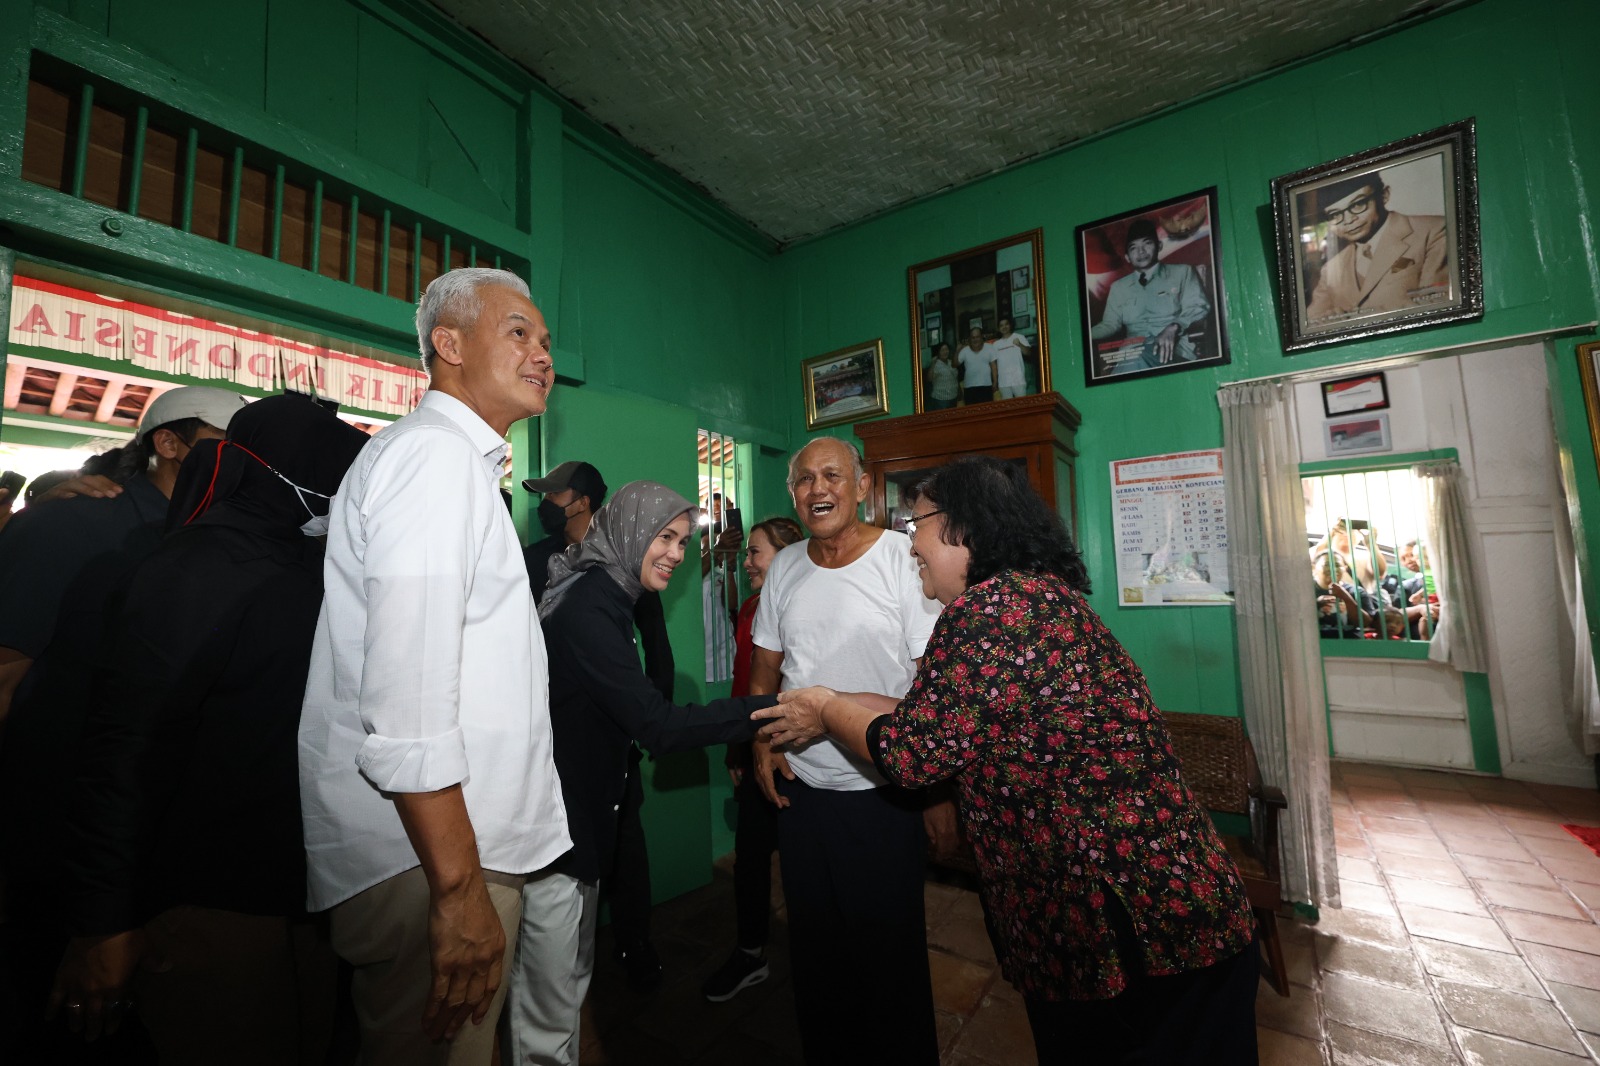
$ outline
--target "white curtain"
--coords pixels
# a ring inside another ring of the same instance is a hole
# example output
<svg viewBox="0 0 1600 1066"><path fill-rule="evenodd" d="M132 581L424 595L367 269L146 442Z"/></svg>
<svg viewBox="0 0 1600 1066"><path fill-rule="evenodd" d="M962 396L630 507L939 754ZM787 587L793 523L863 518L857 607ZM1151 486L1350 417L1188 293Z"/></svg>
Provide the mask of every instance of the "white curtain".
<svg viewBox="0 0 1600 1066"><path fill-rule="evenodd" d="M1244 718L1267 783L1281 787L1289 803L1281 824L1282 873L1285 898L1322 907L1339 906L1339 886L1332 825L1326 704L1306 542L1304 501L1299 472L1299 443L1292 385L1259 383L1224 387L1217 393L1224 424L1224 464L1230 569L1234 585Z"/></svg>
<svg viewBox="0 0 1600 1066"><path fill-rule="evenodd" d="M1469 516L1465 505L1460 465L1454 459L1420 463L1413 467L1424 498L1427 543L1425 569L1432 569L1439 598L1440 614L1429 648L1429 660L1448 664L1462 672L1487 673L1488 658L1482 623L1483 615L1482 588L1474 560Z"/></svg>
<svg viewBox="0 0 1600 1066"><path fill-rule="evenodd" d="M1563 697L1573 738L1586 756L1600 755L1600 685L1597 681L1596 666L1572 531L1570 502L1573 498L1571 463L1563 461L1560 465L1561 486L1565 499L1554 515L1555 546L1562 603L1557 613L1563 645L1562 663L1564 667ZM1558 445L1554 453L1562 454Z"/></svg>

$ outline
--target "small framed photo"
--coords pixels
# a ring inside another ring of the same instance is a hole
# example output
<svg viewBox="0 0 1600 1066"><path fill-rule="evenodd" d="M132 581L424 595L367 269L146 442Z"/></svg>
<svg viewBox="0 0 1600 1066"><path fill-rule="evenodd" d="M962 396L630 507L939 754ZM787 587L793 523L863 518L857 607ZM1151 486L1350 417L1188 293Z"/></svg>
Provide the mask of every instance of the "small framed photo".
<svg viewBox="0 0 1600 1066"><path fill-rule="evenodd" d="M1353 418L1344 418L1324 424L1326 452L1329 458L1339 458L1355 455L1391 451L1389 417L1386 413L1369 416Z"/></svg>
<svg viewBox="0 0 1600 1066"><path fill-rule="evenodd" d="M1217 190L1212 187L1077 227L1076 236L1084 339L1086 385L1090 385L1230 363L1216 226Z"/></svg>
<svg viewBox="0 0 1600 1066"><path fill-rule="evenodd" d="M1277 248L1280 322L1286 354L1325 345L1482 317L1483 303L1474 119L1469 119L1273 179L1271 186Z"/></svg>
<svg viewBox="0 0 1600 1066"><path fill-rule="evenodd" d="M805 360L802 366L807 431L889 413L881 338L847 347Z"/></svg>
<svg viewBox="0 0 1600 1066"><path fill-rule="evenodd" d="M1591 342L1578 346L1579 371L1592 442L1596 455L1596 461L1600 464L1600 342Z"/></svg>
<svg viewBox="0 0 1600 1066"><path fill-rule="evenodd" d="M923 321L924 328L932 333L936 333L941 329L942 318L941 314L937 312L925 313Z"/></svg>
<svg viewBox="0 0 1600 1066"><path fill-rule="evenodd" d="M1036 229L910 266L907 273L912 342L915 413L1049 392L1051 374L1044 291L1042 230ZM937 314L943 328L936 334L926 326L927 316Z"/></svg>
<svg viewBox="0 0 1600 1066"><path fill-rule="evenodd" d="M1325 414L1330 418L1359 412L1384 410L1390 407L1384 372L1361 375L1323 382L1321 386Z"/></svg>

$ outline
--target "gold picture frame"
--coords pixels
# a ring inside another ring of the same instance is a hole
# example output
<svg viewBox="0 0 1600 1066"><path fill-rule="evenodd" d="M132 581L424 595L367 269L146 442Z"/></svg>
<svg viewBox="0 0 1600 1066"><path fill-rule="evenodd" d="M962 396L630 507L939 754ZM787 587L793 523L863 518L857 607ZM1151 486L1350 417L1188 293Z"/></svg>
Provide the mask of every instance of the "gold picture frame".
<svg viewBox="0 0 1600 1066"><path fill-rule="evenodd" d="M978 331L982 365L992 362L997 344L1020 355L1022 384L1015 386L1018 395L1036 395L1052 389L1046 309L1042 228L1038 228L911 266L907 274L915 414L1010 396L995 383L987 366L977 376L990 379L990 385L967 387L967 367L960 350L969 347L972 330ZM952 347L943 357L947 368L941 376L932 364L945 343ZM992 363L1003 377L1011 373L1006 360ZM956 397L937 395L949 391L952 372L957 384ZM1001 333L1002 322L1012 327L1012 334Z"/></svg>
<svg viewBox="0 0 1600 1066"><path fill-rule="evenodd" d="M847 346L806 360L802 364L802 371L807 431L887 414L889 410L884 367L882 338Z"/></svg>
<svg viewBox="0 0 1600 1066"><path fill-rule="evenodd" d="M1586 414L1597 464L1600 464L1600 340L1578 345L1579 374L1585 403Z"/></svg>

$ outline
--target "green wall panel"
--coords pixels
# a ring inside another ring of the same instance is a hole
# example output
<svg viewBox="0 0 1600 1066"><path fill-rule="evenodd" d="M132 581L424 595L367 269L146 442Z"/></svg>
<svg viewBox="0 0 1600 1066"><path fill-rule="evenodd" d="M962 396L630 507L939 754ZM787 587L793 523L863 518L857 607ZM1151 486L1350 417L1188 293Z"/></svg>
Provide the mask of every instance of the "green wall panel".
<svg viewBox="0 0 1600 1066"><path fill-rule="evenodd" d="M231 0L227 3L215 3L204 0L111 0L109 7L109 36L181 71L214 90L260 107L265 99L267 53L265 48L268 0Z"/></svg>
<svg viewBox="0 0 1600 1066"><path fill-rule="evenodd" d="M1584 175L1600 169L1600 98L1586 72L1586 45L1600 30L1600 5L1574 0L1531 5L1489 0L1191 104L994 177L789 250L778 259L788 364L860 339L883 335L892 412L910 413L912 398L905 272L908 265L1035 227L1044 227L1046 293L1054 386L1084 414L1078 437L1080 540L1099 590L1090 600L1145 670L1159 702L1174 709L1237 713L1238 693L1233 626L1225 608L1117 608L1106 463L1117 458L1221 445L1215 389L1225 382L1571 326L1597 318L1597 272ZM1275 176L1468 116L1477 117L1486 314L1483 320L1284 357L1277 325L1269 182ZM1083 379L1074 237L1076 225L1212 185L1219 186L1219 236L1232 360L1229 366L1086 388ZM1594 506L1593 453L1572 440L1577 418L1567 415L1562 442L1585 472L1582 501ZM1572 388L1576 373L1561 368L1553 388ZM802 426L790 415L791 436L803 440Z"/></svg>
<svg viewBox="0 0 1600 1066"><path fill-rule="evenodd" d="M272 0L268 10L266 36L267 78L263 107L267 113L292 122L308 133L347 150L355 149L357 83L350 77L349 62L355 47L358 14L352 7L313 0Z"/></svg>

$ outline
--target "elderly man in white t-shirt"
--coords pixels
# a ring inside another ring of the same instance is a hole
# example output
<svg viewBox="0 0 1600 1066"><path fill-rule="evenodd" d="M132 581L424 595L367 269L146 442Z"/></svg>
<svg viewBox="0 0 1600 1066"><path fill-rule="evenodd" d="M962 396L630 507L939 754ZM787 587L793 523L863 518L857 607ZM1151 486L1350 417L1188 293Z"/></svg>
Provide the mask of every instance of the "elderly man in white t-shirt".
<svg viewBox="0 0 1600 1066"><path fill-rule="evenodd" d="M779 809L779 848L790 935L795 996L804 1055L808 1064L939 1062L926 944L922 878L926 849L923 795L887 785L871 766L825 736L784 753L756 744L757 782ZM814 685L901 697L910 686L940 607L925 597L906 535L865 524L856 511L871 486L854 447L830 437L808 443L790 462L789 484L796 510L811 538L780 551L767 573L753 627L752 695ZM927 827L940 838L954 833L954 811L944 803L931 810Z"/></svg>
<svg viewBox="0 0 1600 1066"><path fill-rule="evenodd" d="M958 362L963 369L963 404L968 405L987 402L993 399L995 365L997 354L993 346L985 340L983 330L975 325L969 331L968 342L957 354Z"/></svg>

